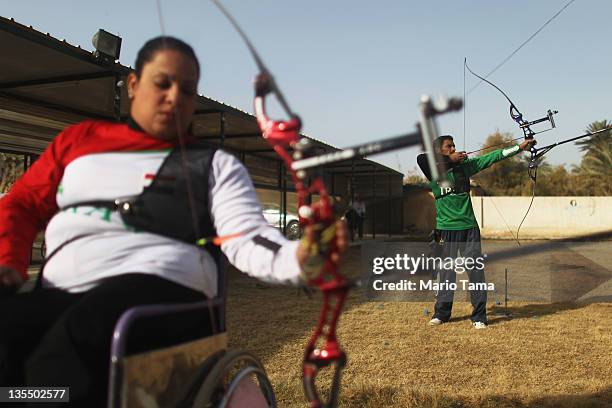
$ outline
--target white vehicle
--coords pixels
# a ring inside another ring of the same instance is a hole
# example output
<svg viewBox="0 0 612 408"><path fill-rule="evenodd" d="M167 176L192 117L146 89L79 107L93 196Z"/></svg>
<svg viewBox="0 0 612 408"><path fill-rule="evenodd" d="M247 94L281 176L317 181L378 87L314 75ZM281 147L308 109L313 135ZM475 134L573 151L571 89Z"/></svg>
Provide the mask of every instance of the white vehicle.
<svg viewBox="0 0 612 408"><path fill-rule="evenodd" d="M263 215L269 225L282 230L282 213L280 210L280 206L275 204L264 204ZM296 214L288 213L286 215L286 230L285 234L288 239L293 240L299 239L301 235L301 230L299 224L299 219Z"/></svg>

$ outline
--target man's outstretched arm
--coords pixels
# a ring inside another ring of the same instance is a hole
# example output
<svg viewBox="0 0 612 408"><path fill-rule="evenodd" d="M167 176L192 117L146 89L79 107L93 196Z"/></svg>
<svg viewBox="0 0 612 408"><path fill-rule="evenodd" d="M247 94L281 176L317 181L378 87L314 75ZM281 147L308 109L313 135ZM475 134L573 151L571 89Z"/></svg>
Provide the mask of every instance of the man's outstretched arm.
<svg viewBox="0 0 612 408"><path fill-rule="evenodd" d="M536 141L533 139L523 141L520 145L516 145L497 150L476 158L466 160L464 164L469 177L489 167L497 162L516 155L521 152L529 149Z"/></svg>

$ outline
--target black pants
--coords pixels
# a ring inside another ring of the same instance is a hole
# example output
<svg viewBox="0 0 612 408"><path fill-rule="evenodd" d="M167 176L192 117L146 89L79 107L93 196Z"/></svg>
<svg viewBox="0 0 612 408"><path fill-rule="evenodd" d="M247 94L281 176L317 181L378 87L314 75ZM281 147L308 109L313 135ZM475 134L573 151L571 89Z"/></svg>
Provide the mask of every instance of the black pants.
<svg viewBox="0 0 612 408"><path fill-rule="evenodd" d="M359 238L362 239L363 237L364 217L365 216L357 215L356 218L356 225L358 233Z"/></svg>
<svg viewBox="0 0 612 408"><path fill-rule="evenodd" d="M355 217L356 219L356 213L353 211L348 211L345 216L348 224L348 226L350 237L350 242L354 241L354 237L356 226L356 222Z"/></svg>
<svg viewBox="0 0 612 408"><path fill-rule="evenodd" d="M144 274L127 274L107 279L88 292L73 294L57 289L37 289L32 292L19 294L0 300L0 386L59 386L70 387L70 406L105 406L108 383L109 359L112 333L116 322L124 311L136 305L156 303L192 302L206 299L202 293L158 277ZM128 349L138 350L151 348L142 344L149 339L155 339L150 342L152 347L165 344L165 337L173 335L162 319L156 318L142 324L140 330L128 342ZM199 327L206 327L197 336L210 331L210 325L193 322Z"/></svg>
<svg viewBox="0 0 612 408"><path fill-rule="evenodd" d="M441 230L441 239L443 240L442 257L456 258L459 253L461 257L475 259L482 256L481 247L480 231L478 227L465 230ZM437 292L434 317L446 322L450 319L452 310L454 291L446 289ZM487 294L486 290L470 290L470 298L473 309L471 320L474 322L481 322L486 323L486 308ZM485 278L484 268L475 267L471 268L466 268L470 283L485 283ZM456 283L456 272L452 269L441 269L438 271L439 283Z"/></svg>

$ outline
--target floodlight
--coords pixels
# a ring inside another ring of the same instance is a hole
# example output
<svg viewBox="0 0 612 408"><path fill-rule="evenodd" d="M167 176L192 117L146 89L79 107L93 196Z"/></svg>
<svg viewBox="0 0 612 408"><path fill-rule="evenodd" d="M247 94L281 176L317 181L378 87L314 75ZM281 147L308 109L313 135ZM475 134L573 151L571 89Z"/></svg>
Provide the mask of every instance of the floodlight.
<svg viewBox="0 0 612 408"><path fill-rule="evenodd" d="M94 54L94 59L107 63L111 63L119 59L122 38L101 29L92 37L92 43L96 50Z"/></svg>

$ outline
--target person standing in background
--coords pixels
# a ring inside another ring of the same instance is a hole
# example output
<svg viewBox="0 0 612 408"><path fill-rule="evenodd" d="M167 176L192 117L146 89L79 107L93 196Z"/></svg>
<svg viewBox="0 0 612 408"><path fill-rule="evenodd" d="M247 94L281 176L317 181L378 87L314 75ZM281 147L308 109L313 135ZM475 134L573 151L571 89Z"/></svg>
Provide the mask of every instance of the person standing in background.
<svg viewBox="0 0 612 408"><path fill-rule="evenodd" d="M496 150L475 158L468 158L466 152L457 152L452 135L445 135L437 138L434 142L435 153L448 170L446 176L452 186L442 188L436 180L431 180L431 173L426 163L417 161L425 176L429 179L436 206L436 227L435 234L442 250L441 256L445 259L450 257L458 262L460 258L477 259L482 257L480 229L473 212L470 196L470 177L500 161L507 159L529 149L536 141L532 139L527 139L519 145L515 145ZM441 289L437 292L434 317L428 323L432 326L437 326L450 321L454 297L454 289ZM486 307L487 297L486 290L470 290L470 298L473 309L471 320L475 329L483 329L487 327ZM483 266L466 267L470 283L485 283L485 274ZM456 283L456 273L461 273L458 268L444 268L438 271L439 283Z"/></svg>
<svg viewBox="0 0 612 408"><path fill-rule="evenodd" d="M363 228L366 212L366 206L364 202L360 198L360 194L355 194L355 198L351 204L351 207L354 211L354 215L355 221L354 219L353 225L357 228L359 239L363 239Z"/></svg>

